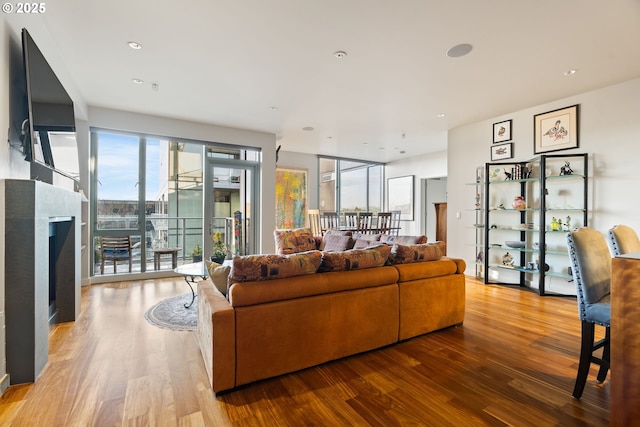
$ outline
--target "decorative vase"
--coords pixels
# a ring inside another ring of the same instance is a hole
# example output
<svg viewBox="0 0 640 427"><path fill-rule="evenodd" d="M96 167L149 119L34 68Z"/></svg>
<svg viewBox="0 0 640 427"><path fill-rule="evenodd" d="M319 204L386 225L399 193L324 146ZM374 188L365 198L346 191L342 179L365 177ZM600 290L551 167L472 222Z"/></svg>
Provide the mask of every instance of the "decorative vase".
<svg viewBox="0 0 640 427"><path fill-rule="evenodd" d="M216 263L219 264L223 264L224 261L226 257L219 257L211 256L210 259L211 261Z"/></svg>
<svg viewBox="0 0 640 427"><path fill-rule="evenodd" d="M526 202L523 196L516 196L513 201L512 204L513 209L522 210L526 208Z"/></svg>

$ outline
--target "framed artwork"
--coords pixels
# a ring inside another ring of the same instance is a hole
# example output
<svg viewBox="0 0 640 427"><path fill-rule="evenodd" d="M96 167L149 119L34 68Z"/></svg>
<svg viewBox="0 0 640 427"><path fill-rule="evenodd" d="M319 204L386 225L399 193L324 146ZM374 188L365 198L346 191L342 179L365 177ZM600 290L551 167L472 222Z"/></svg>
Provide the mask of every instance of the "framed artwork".
<svg viewBox="0 0 640 427"><path fill-rule="evenodd" d="M397 210L401 211L400 220L413 221L414 219L414 208L413 204L414 192L414 175L406 176L390 178L387 179L387 189L388 211Z"/></svg>
<svg viewBox="0 0 640 427"><path fill-rule="evenodd" d="M579 136L578 115L579 105L576 105L564 108L540 114L534 116L534 154L570 149L579 147Z"/></svg>
<svg viewBox="0 0 640 427"><path fill-rule="evenodd" d="M505 144L496 145L491 147L491 161L513 158L513 143L507 143Z"/></svg>
<svg viewBox="0 0 640 427"><path fill-rule="evenodd" d="M508 120L500 122L493 124L493 143L500 143L512 140L512 120Z"/></svg>
<svg viewBox="0 0 640 427"><path fill-rule="evenodd" d="M305 227L307 223L308 169L302 169L283 167L276 167L276 174L275 198L276 202L276 228L281 229L289 229Z"/></svg>

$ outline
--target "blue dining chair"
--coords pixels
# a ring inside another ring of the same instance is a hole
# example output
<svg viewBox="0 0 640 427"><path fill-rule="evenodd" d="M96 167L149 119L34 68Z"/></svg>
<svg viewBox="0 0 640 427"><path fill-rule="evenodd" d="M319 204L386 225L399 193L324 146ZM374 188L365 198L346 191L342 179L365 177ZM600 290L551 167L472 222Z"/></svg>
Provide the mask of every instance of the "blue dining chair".
<svg viewBox="0 0 640 427"><path fill-rule="evenodd" d="M613 256L617 256L634 252L640 252L640 240L634 229L626 225L616 225L608 231L609 243Z"/></svg>
<svg viewBox="0 0 640 427"><path fill-rule="evenodd" d="M586 383L591 363L601 365L596 378L599 383L605 381L610 365L610 320L611 316L610 303L611 257L605 237L599 231L586 227L582 227L566 234L572 272L576 288L579 315L581 322L581 348L577 376L573 392L573 396L577 399L581 397ZM595 325L605 326L605 337L595 342ZM593 353L602 348L602 357L598 357Z"/></svg>

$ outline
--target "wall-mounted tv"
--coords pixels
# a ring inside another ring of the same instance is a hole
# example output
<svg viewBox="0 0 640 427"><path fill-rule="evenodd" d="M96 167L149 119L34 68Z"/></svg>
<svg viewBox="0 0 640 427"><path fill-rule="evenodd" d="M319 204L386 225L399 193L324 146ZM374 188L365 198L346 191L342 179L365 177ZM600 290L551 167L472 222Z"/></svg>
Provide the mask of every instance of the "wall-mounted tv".
<svg viewBox="0 0 640 427"><path fill-rule="evenodd" d="M42 164L73 179L78 180L78 167L79 163L75 133L75 125L74 106L72 100L27 30L23 28L22 35L23 59L26 79L28 118L22 125L22 129L24 136L23 147L26 160Z"/></svg>

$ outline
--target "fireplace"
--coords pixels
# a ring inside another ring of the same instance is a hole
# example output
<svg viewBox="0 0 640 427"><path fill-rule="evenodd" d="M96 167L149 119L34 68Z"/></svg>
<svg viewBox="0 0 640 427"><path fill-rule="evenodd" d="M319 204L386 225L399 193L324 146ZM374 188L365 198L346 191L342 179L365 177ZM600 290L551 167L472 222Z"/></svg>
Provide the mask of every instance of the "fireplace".
<svg viewBox="0 0 640 427"><path fill-rule="evenodd" d="M80 194L37 181L27 180L4 180L5 232L5 307L6 337L6 363L11 385L35 381L48 360L48 339L50 322L63 322L74 321L80 312L80 237L81 199Z"/></svg>

